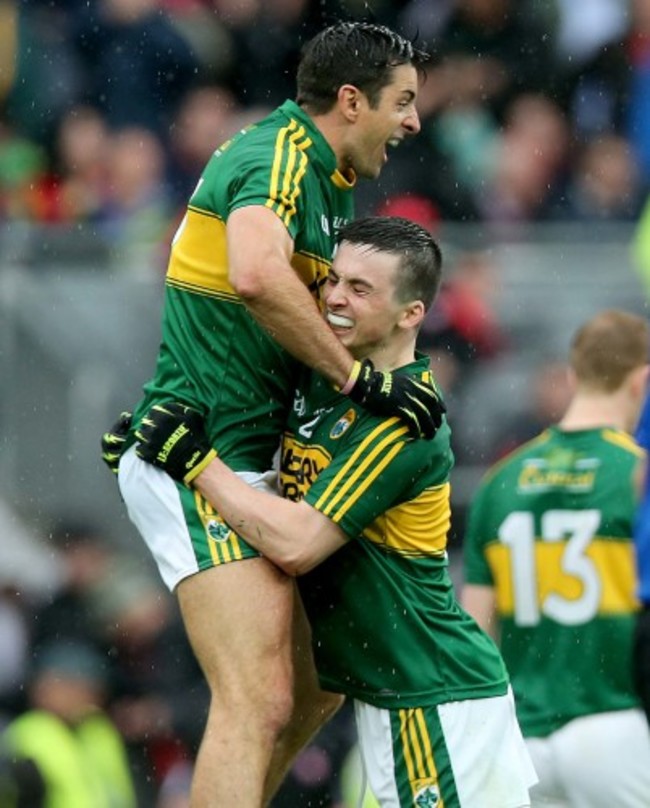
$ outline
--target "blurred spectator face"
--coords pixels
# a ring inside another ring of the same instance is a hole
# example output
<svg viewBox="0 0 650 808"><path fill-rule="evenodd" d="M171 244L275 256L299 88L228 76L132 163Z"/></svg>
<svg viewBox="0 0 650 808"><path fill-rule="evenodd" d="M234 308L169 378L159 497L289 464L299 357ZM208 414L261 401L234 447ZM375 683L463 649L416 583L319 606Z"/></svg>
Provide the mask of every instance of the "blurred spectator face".
<svg viewBox="0 0 650 808"><path fill-rule="evenodd" d="M538 96L524 95L517 99L510 107L502 137L497 152L492 198L497 201L494 208L485 210L488 217L518 220L532 219L545 201L567 159L570 139L568 124L561 110L552 101Z"/></svg>
<svg viewBox="0 0 650 808"><path fill-rule="evenodd" d="M58 147L59 159L64 171L77 173L96 172L103 165L109 145L109 138L107 126L103 118L99 112L88 107L84 108L80 107L73 110L65 116L60 125L58 140Z"/></svg>
<svg viewBox="0 0 650 808"><path fill-rule="evenodd" d="M191 92L184 102L178 116L177 123L173 131L173 148L184 164L203 166L218 146L224 142L237 131L239 122L237 113L239 109L234 97L227 89L219 87L206 87Z"/></svg>
<svg viewBox="0 0 650 808"><path fill-rule="evenodd" d="M569 124L562 110L549 99L538 95L524 94L515 100L509 108L506 123L506 130L509 140L519 139L527 143L532 154L551 168L555 168L566 158L570 139Z"/></svg>
<svg viewBox="0 0 650 808"><path fill-rule="evenodd" d="M626 140L618 136L610 135L594 140L586 146L580 161L580 183L596 207L605 213L624 205L636 194L636 180L638 173L633 155Z"/></svg>
<svg viewBox="0 0 650 808"><path fill-rule="evenodd" d="M75 724L92 710L100 708L103 703L103 688L93 681L85 679L81 676L76 677L53 671L41 674L32 685L31 692L31 699L33 707L53 713L68 723Z"/></svg>
<svg viewBox="0 0 650 808"><path fill-rule="evenodd" d="M137 204L141 199L148 197L162 183L164 170L164 152L161 144L154 134L144 129L134 127L121 130L114 135L110 150L110 188L114 200L125 207Z"/></svg>
<svg viewBox="0 0 650 808"><path fill-rule="evenodd" d="M79 721L90 711L103 708L105 700L105 675L103 659L86 645L54 642L42 650L37 658L29 689L30 702L33 707L53 713L68 723L73 724Z"/></svg>
<svg viewBox="0 0 650 808"><path fill-rule="evenodd" d="M169 604L165 596L155 591L144 592L124 605L116 616L116 632L120 645L131 646L137 649L155 640L168 623L170 618L170 611Z"/></svg>

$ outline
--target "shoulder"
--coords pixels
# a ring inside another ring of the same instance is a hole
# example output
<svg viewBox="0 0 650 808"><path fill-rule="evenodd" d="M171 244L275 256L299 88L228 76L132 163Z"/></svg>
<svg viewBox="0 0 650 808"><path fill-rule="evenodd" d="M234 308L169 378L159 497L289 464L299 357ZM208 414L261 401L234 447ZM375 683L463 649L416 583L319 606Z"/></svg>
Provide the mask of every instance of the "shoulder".
<svg viewBox="0 0 650 808"><path fill-rule="evenodd" d="M447 481L454 464L454 459L450 438L451 432L445 420L433 439L412 439L407 426L398 417L380 418L357 408L356 413L358 420L356 427L349 436L345 450L347 454L365 458L368 464L389 461L396 473L405 475L412 480L417 477L426 478L429 484L441 484Z"/></svg>
<svg viewBox="0 0 650 808"><path fill-rule="evenodd" d="M523 463L547 445L552 439L552 432L548 429L511 451L488 468L480 484L482 489L500 483L504 478L517 473Z"/></svg>
<svg viewBox="0 0 650 808"><path fill-rule="evenodd" d="M601 433L601 437L606 444L617 448L625 454L630 455L639 460L644 459L647 454L646 450L636 441L634 437L623 431L614 429L603 429Z"/></svg>

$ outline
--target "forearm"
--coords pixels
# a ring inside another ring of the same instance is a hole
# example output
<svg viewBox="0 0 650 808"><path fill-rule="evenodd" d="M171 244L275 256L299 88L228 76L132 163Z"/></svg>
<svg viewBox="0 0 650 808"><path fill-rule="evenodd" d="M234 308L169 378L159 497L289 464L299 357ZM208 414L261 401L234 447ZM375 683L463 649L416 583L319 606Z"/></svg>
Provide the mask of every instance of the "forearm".
<svg viewBox="0 0 650 808"><path fill-rule="evenodd" d="M255 489L235 474L221 461L216 459L194 479L193 485L218 511L227 524L250 544L289 575L299 575L307 572L344 544L346 540L345 534L333 523L319 512L304 502L293 502Z"/></svg>
<svg viewBox="0 0 650 808"><path fill-rule="evenodd" d="M271 211L258 205L237 209L230 216L227 222L229 277L234 289L257 322L281 345L298 360L321 373L342 388L350 375L355 361L327 326L310 292L291 264L294 244L282 221Z"/></svg>
<svg viewBox="0 0 650 808"><path fill-rule="evenodd" d="M245 299L245 305L258 323L281 345L299 361L319 372L340 388L344 386L350 375L354 362L353 358L327 325L310 293L292 270L284 276L281 284L277 283L259 288L254 296Z"/></svg>

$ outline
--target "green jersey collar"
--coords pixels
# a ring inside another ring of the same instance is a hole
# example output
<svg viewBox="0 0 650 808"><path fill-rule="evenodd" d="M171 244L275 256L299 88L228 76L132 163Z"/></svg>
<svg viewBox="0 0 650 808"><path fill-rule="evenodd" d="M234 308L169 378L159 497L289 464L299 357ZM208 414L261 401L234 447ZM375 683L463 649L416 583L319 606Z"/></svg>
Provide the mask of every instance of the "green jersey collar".
<svg viewBox="0 0 650 808"><path fill-rule="evenodd" d="M356 183L356 175L350 170L351 177L345 177L338 168L336 156L333 150L310 116L295 102L289 99L284 102L278 109L289 118L294 118L303 126L316 146L318 155L321 157L323 164L330 175L332 182L341 189L352 189Z"/></svg>

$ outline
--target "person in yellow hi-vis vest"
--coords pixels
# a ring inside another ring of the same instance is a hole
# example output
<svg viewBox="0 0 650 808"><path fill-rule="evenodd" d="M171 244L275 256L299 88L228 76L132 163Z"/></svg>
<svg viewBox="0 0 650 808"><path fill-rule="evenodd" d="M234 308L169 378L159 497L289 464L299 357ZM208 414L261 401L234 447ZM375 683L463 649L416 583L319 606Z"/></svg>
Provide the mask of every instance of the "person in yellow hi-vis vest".
<svg viewBox="0 0 650 808"><path fill-rule="evenodd" d="M380 804L373 795L367 783L367 778L364 771L358 744L354 744L345 758L340 773L340 786L342 806L346 808L380 808Z"/></svg>
<svg viewBox="0 0 650 808"><path fill-rule="evenodd" d="M101 659L90 649L80 644L56 643L44 648L38 658L28 686L29 709L11 721L5 729L0 740L5 756L17 760L30 760L35 765L45 793L43 808L136 808L136 798L124 743L119 733L103 708L105 696L105 677Z"/></svg>

